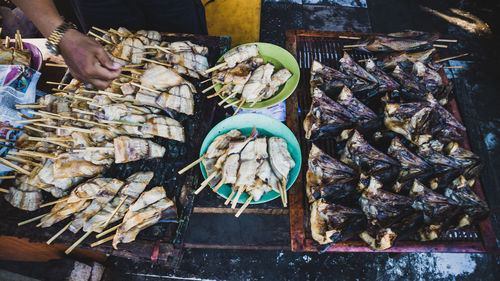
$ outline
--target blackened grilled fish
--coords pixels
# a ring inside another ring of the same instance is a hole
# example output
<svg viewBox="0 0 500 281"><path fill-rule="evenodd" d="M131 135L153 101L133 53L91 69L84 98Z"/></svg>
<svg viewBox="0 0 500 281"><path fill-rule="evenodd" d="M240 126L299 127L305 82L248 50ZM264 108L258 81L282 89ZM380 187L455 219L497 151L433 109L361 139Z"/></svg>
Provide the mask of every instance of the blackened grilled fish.
<svg viewBox="0 0 500 281"><path fill-rule="evenodd" d="M397 89L401 86L394 79L378 67L373 60L369 59L366 63L366 70L376 78L378 82L378 86L377 90L381 92L389 92Z"/></svg>
<svg viewBox="0 0 500 281"><path fill-rule="evenodd" d="M314 140L326 134L330 135L334 135L345 129L353 126L353 122L354 116L342 106L327 96L320 89L316 88L313 91L311 108L303 123L306 139Z"/></svg>
<svg viewBox="0 0 500 281"><path fill-rule="evenodd" d="M324 201L324 199L319 199L312 204L311 209L311 215L310 219L312 236L320 245L328 244L332 245L349 239L360 233L366 225L366 219L363 213L359 210L336 204L329 204Z"/></svg>
<svg viewBox="0 0 500 281"><path fill-rule="evenodd" d="M340 199L344 198L353 192L355 188L355 182L358 176L355 170L330 156L317 147L313 143L309 154L308 169L306 176L307 181L306 186L306 193L310 203L319 198L326 197L333 199Z"/></svg>
<svg viewBox="0 0 500 281"><path fill-rule="evenodd" d="M483 166L478 155L464 148L460 147L457 142L450 142L444 150L446 156L451 159L460 166L464 177L467 179L473 179L479 176Z"/></svg>

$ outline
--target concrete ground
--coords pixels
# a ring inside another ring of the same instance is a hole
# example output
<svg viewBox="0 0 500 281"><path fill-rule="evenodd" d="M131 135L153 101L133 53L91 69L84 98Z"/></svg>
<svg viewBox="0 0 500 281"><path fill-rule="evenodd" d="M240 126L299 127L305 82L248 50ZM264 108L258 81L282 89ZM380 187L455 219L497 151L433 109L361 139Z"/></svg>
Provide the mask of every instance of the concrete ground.
<svg viewBox="0 0 500 281"><path fill-rule="evenodd" d="M498 242L500 237L500 173L495 172L500 170L500 113L499 109L500 99L496 89L497 66L500 61L500 46L498 13L500 9L500 3L492 1L450 0L435 1L391 0L263 0L261 24L261 41L284 45L284 31L288 29L343 30L378 32L390 32L411 29L441 32L443 38L459 39L459 43L442 52L442 56L468 52L472 55L451 64L464 65L463 69L449 73L460 86L466 88L465 94L457 97L470 135L473 150L480 154L486 165L482 179L493 215L493 222ZM498 255L469 254L397 254L375 253L329 253L320 255L313 253L294 253L287 251L262 251L186 249L180 268L176 271L157 265L131 263L127 260L110 258L107 265L112 271L115 280L271 280L500 280L500 259ZM54 261L47 263L0 262L0 268L45 280L59 280L55 273L66 261ZM275 227L288 227L285 222ZM0 270L0 279L4 279Z"/></svg>

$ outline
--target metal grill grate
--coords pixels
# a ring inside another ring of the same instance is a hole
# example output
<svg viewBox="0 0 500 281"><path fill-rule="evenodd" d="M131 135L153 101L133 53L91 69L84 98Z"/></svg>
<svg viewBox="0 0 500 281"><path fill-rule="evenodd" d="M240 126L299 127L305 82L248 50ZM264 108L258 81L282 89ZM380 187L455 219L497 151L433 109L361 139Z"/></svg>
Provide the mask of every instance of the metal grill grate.
<svg viewBox="0 0 500 281"><path fill-rule="evenodd" d="M325 65L338 69L340 65L339 61L344 55L343 45L352 44L352 40L331 37L296 36L296 54L301 73L301 80L299 86L303 89L309 89L310 73L310 68L314 59ZM306 115L310 109L311 99L309 91L300 91L298 95L298 101L300 128L300 141L302 145L303 159L308 159L308 154L312 143L304 138L305 134L302 124ZM443 234L437 241L471 241L469 242L482 241L476 226L461 230L451 230ZM330 155L336 155L335 149L336 145L334 140L322 138L314 143ZM355 61L371 58L370 54L365 53L353 50L348 52ZM306 237L311 238L311 234L309 224L309 207L305 209ZM304 171L307 171L307 161L303 161L306 162L303 167ZM303 173L304 181L306 183L305 172ZM309 202L305 202L305 206L309 206Z"/></svg>

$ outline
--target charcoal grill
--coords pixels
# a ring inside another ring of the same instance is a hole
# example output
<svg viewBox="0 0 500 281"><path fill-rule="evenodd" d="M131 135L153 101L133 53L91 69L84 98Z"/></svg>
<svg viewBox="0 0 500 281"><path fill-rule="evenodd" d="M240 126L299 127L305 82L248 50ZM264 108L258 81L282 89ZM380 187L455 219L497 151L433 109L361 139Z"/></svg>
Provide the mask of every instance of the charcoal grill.
<svg viewBox="0 0 500 281"><path fill-rule="evenodd" d="M287 124L297 137L301 145L303 159L307 159L312 143L306 140L302 124L311 104L310 85L310 69L312 62L316 60L324 64L338 69L340 60L344 54L343 45L352 44L353 40L338 38L342 36L361 37L376 34L366 33L338 32L290 30L286 34L286 47L297 59L301 73L301 78L296 91L287 101ZM384 252L496 252L498 249L490 217L478 225L469 228L449 231L438 240L426 242L414 241L399 241L391 248ZM305 176L307 169L307 161L303 161L303 165L298 179L289 191L290 214L291 247L292 251L317 251L319 244L312 239L309 223L309 206L305 194ZM327 251L336 252L373 252L361 239L343 242L330 247ZM334 155L335 141L322 139L315 142L328 154ZM462 122L456 99L451 99L447 108L458 120ZM370 54L354 50L349 53L355 61L370 58ZM485 199L481 184L478 180L473 190L484 200ZM465 148L470 149L467 134L462 142ZM442 71L443 80L447 81L446 77Z"/></svg>

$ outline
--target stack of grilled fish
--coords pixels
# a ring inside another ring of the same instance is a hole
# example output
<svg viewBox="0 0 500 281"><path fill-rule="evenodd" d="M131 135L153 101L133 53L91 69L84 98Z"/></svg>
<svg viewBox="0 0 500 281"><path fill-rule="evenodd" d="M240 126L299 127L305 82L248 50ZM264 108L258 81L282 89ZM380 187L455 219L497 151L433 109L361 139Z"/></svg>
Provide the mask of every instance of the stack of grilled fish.
<svg viewBox="0 0 500 281"><path fill-rule="evenodd" d="M97 90L74 79L69 84L64 84L52 94L40 98L36 104L18 106L26 110L35 117L21 116L26 119L17 121L24 124L25 133L18 139L13 147L19 151L12 150L6 159L16 166L17 177L6 198L12 205L24 210L36 210L42 202L41 190L49 192L56 198L64 197L79 182L102 173L113 163L124 163L137 160L163 157L167 149L149 139L159 137L185 143L184 127L175 118L194 114L194 99L195 87L181 75L187 75L198 78L197 73L203 73L208 67L206 60L208 49L188 41L168 42L162 41L159 33L155 31L140 31L135 34L121 27L117 30L103 31L103 37L94 34L106 43L105 47L110 53L112 59L123 64L123 73L104 91Z"/></svg>
<svg viewBox="0 0 500 281"><path fill-rule="evenodd" d="M174 202L166 197L164 187L154 187L148 191L144 191L154 175L153 172L137 172L123 181L113 178L96 177L79 185L67 196L59 200L54 206L49 213L44 216L39 224L43 228L51 226L72 216L72 218L64 229L68 229L75 234L82 230L87 233L92 232L100 233L110 224L122 220L118 225L116 234L112 235L115 249L118 243L128 243L134 241L140 231L156 223L161 219L177 219L177 213ZM52 241L58 236L57 234Z"/></svg>
<svg viewBox="0 0 500 281"><path fill-rule="evenodd" d="M257 136L256 130L248 137L243 136L239 130L234 129L217 137L209 146L203 158L202 162L208 175L207 179L216 192L224 183L232 186L232 192L225 203L228 204L232 200L232 208L235 208L242 193L244 192L248 193L248 202L255 201L259 201L264 194L271 191L279 193L282 198L282 202L286 207L286 187L290 170L294 168L295 163L288 150L287 143L284 139L277 137L273 137Z"/></svg>
<svg viewBox="0 0 500 281"><path fill-rule="evenodd" d="M392 56L398 63L390 63L386 60L368 61L365 69L359 65L346 53L340 61L341 67L339 71L314 61L311 70L311 108L304 121L305 138L313 141L328 138L336 149L335 155L328 155L313 143L309 155L306 190L307 197L311 205L311 229L314 240L323 245L332 245L349 239L362 238L372 249L383 250L392 247L396 240L411 239L426 241L437 239L445 235L448 230L474 225L487 217L489 212L487 204L472 189L479 175L482 165L478 156L459 145L463 140L464 126L447 110L442 106L448 99L443 90L449 91L450 86L443 82L435 63L430 62L430 56L435 50L421 50L423 45L417 44L420 53L385 54L385 58ZM378 37L368 40L365 49L372 51L372 45L382 40ZM392 66L394 69L390 75L382 71ZM408 64L413 71L407 72Z"/></svg>
<svg viewBox="0 0 500 281"><path fill-rule="evenodd" d="M283 68L276 71L275 67L271 62L264 63L263 59L259 57L259 51L257 45L242 45L227 53L223 57L224 61L221 65L223 66L214 71L212 78L213 85L219 85L223 87L217 92L224 97L224 101L230 98L237 98L244 103L248 103L252 106L261 101L269 99L275 95L283 84L284 84L291 78L292 74L288 69Z"/></svg>

